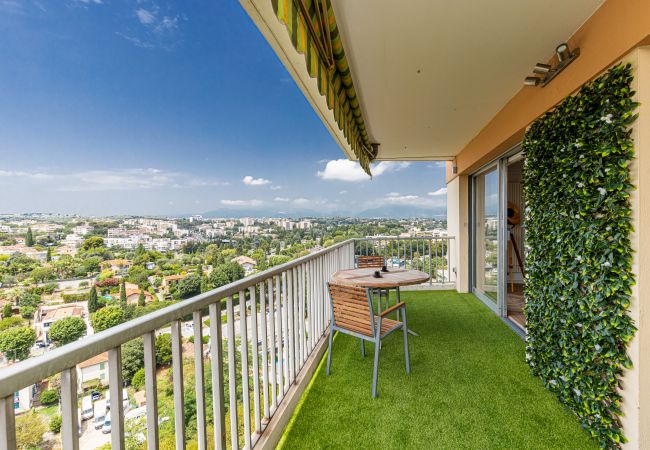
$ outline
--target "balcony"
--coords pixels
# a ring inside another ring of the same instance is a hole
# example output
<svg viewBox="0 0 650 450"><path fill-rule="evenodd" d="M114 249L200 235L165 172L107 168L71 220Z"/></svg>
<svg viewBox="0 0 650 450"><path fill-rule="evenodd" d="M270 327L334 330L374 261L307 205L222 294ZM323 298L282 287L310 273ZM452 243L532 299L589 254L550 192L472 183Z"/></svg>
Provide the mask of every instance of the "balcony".
<svg viewBox="0 0 650 450"><path fill-rule="evenodd" d="M310 386L303 396L281 441L283 449L306 448L560 448L584 449L597 447L577 421L531 373L524 357L525 344L506 324L471 294L460 294L454 291L403 292L400 298L407 303L409 326L421 335L409 339L412 374L405 375L401 335L396 333L383 342L379 365L378 396L374 401L370 395L373 364L371 346L367 346L365 359L360 356L358 339L339 334L334 341L330 376L326 377L324 363L317 371Z"/></svg>
<svg viewBox="0 0 650 450"><path fill-rule="evenodd" d="M592 443L576 422L527 370L522 340L471 295L432 290L450 287L454 282L453 238L424 237L414 238L373 237L346 241L115 327L0 371L0 449L17 447L13 393L56 374L61 374L62 447L66 449L89 448L84 435L93 424L80 421L80 400L76 364L108 351L109 397L122 398L122 344L142 337L144 349L146 412L139 420L129 419L122 407L111 408L110 442L113 448L162 447L271 448L281 439L288 447L325 446L379 447L387 445L421 447L436 441L439 447L589 447ZM355 255L382 254L392 267L416 268L429 273L432 281L402 294L408 305L410 326L421 335L410 339L413 373L405 376L399 337L390 337L381 356L378 399L372 400L370 394L371 358L361 359L357 340L344 335L335 339L332 376L326 379L319 365L326 349L330 311L326 284L334 271L355 266ZM156 369L156 335L171 333L172 366ZM188 345L187 329L198 344L208 335L206 345Z"/></svg>

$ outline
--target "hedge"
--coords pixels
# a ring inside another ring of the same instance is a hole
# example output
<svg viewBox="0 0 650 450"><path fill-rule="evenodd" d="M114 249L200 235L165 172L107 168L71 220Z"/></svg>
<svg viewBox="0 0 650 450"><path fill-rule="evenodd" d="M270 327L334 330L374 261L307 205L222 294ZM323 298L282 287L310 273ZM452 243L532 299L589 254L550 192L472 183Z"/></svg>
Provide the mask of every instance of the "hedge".
<svg viewBox="0 0 650 450"><path fill-rule="evenodd" d="M568 98L534 123L523 140L524 164L526 275L525 285L527 329L526 357L534 373L577 415L583 425L603 448L618 448L625 440L621 428L621 396L619 390L623 370L631 365L626 349L636 330L628 311L634 277L632 272L631 223L630 193L633 189L628 167L634 155L630 126L636 118L631 82L633 78L631 65L617 65L596 80L583 86L577 94Z"/></svg>

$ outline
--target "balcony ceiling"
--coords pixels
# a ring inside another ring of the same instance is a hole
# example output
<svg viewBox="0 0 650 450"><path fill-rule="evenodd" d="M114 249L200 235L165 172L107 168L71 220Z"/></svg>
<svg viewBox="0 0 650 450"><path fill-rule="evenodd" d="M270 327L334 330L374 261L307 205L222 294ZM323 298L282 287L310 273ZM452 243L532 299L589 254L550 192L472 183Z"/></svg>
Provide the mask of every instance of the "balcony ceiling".
<svg viewBox="0 0 650 450"><path fill-rule="evenodd" d="M523 86L523 79L530 74L536 62L546 62L553 56L555 47L570 37L602 4L604 0L525 0L410 0L402 2L395 0L330 0L371 142L380 143L378 159L411 160L452 159ZM316 80L310 77L306 68L305 57L294 48L286 28L275 15L271 0L239 0L247 11L348 158L355 156L318 88Z"/></svg>
<svg viewBox="0 0 650 450"><path fill-rule="evenodd" d="M335 15L364 115L371 141L380 143L378 159L448 159L456 155L522 87L523 78L529 75L535 63L547 61L553 54L556 46L570 37L601 4L603 0L556 0L534 1L508 0L472 0L454 1L410 0L406 2L391 0L332 0Z"/></svg>

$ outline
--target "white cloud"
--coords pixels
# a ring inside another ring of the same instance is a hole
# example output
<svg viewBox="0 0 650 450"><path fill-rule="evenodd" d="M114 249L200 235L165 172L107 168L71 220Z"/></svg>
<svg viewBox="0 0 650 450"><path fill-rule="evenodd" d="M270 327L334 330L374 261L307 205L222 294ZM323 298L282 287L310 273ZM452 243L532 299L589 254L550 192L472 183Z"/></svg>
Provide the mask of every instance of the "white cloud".
<svg viewBox="0 0 650 450"><path fill-rule="evenodd" d="M247 206L254 207L261 206L265 203L263 201L255 199L251 199L253 200L221 200L221 204L225 205L226 206L233 206L238 207Z"/></svg>
<svg viewBox="0 0 650 450"><path fill-rule="evenodd" d="M272 186L271 185L270 190L278 190L282 189L282 186Z"/></svg>
<svg viewBox="0 0 650 450"><path fill-rule="evenodd" d="M258 186L270 184L271 182L270 180L262 178L253 178L252 176L248 175L241 179L243 183L250 186Z"/></svg>
<svg viewBox="0 0 650 450"><path fill-rule="evenodd" d="M174 17L164 16L160 22L156 27L155 31L160 32L172 30L178 28L178 17Z"/></svg>
<svg viewBox="0 0 650 450"><path fill-rule="evenodd" d="M437 196L446 195L447 191L447 189L448 188L444 187L428 193L429 196Z"/></svg>
<svg viewBox="0 0 650 450"><path fill-rule="evenodd" d="M342 190L338 193L342 195L347 193L347 190Z"/></svg>
<svg viewBox="0 0 650 450"><path fill-rule="evenodd" d="M142 8L139 8L135 13L138 19L142 24L147 25L152 24L156 19L155 14L152 12Z"/></svg>
<svg viewBox="0 0 650 450"><path fill-rule="evenodd" d="M292 203L295 205L303 206L308 205L311 203L309 199L303 198L295 198Z"/></svg>
<svg viewBox="0 0 650 450"><path fill-rule="evenodd" d="M289 198L283 197L276 197L275 196L274 201L279 202L289 202L290 200Z"/></svg>
<svg viewBox="0 0 650 450"><path fill-rule="evenodd" d="M317 172L317 176L324 180L336 180L354 182L368 181L370 178L362 169L358 162L345 159L329 160L324 169ZM371 171L374 177L387 173L402 170L411 164L407 162L382 161L371 166Z"/></svg>
<svg viewBox="0 0 650 450"><path fill-rule="evenodd" d="M0 170L0 179L5 178L21 179L27 182L50 183L53 190L70 192L135 190L159 188L193 188L228 185L228 183L213 179L204 179L189 174L164 170L155 168L126 168L107 170L109 169L90 170L68 173L60 172L50 173L46 171L31 172L11 170Z"/></svg>
<svg viewBox="0 0 650 450"><path fill-rule="evenodd" d="M366 204L368 208L385 206L386 204L395 205L403 205L424 208L440 208L446 206L446 196L438 195L433 197L414 194L403 194L396 192L391 192L386 194L383 198L374 199Z"/></svg>

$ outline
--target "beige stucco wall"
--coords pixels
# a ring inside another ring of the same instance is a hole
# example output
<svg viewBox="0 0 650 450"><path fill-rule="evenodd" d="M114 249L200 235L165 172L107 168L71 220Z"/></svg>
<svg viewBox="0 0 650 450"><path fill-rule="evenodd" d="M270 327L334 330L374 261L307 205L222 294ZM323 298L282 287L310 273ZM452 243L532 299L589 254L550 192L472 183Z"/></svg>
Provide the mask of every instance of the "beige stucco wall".
<svg viewBox="0 0 650 450"><path fill-rule="evenodd" d="M623 382L623 425L628 442L624 447L631 449L650 449L650 47L642 47L632 52L622 60L633 63L635 77L633 87L640 105L638 110L639 116L634 125L633 134L635 149L635 158L630 168L632 181L638 187L631 195L634 230L632 237L632 244L634 251L633 269L637 282L633 289L630 313L638 329L636 334L628 349L633 365L632 369L626 371Z"/></svg>
<svg viewBox="0 0 650 450"><path fill-rule="evenodd" d="M634 230L632 237L632 245L634 252L633 268L636 278L636 284L633 289L630 313L638 330L628 349L634 367L625 372L623 382L623 413L622 422L625 434L629 441L623 446L627 449L650 449L650 47L642 47L634 50L623 58L622 62L631 62L634 68L634 79L633 88L636 92L636 100L641 103L638 110L639 116L634 125L633 136L635 147L635 158L630 168L633 184L638 188L632 193L631 201ZM457 269L457 288L459 292L467 292L469 288L469 187L467 175L460 175L450 180L447 185L447 217L449 234L456 237L454 265Z"/></svg>
<svg viewBox="0 0 650 450"><path fill-rule="evenodd" d="M458 292L469 292L469 230L468 203L469 199L468 194L468 176L459 176L450 181L447 185L447 222L448 234L455 238L450 256L450 264L452 268L456 270L456 288Z"/></svg>

